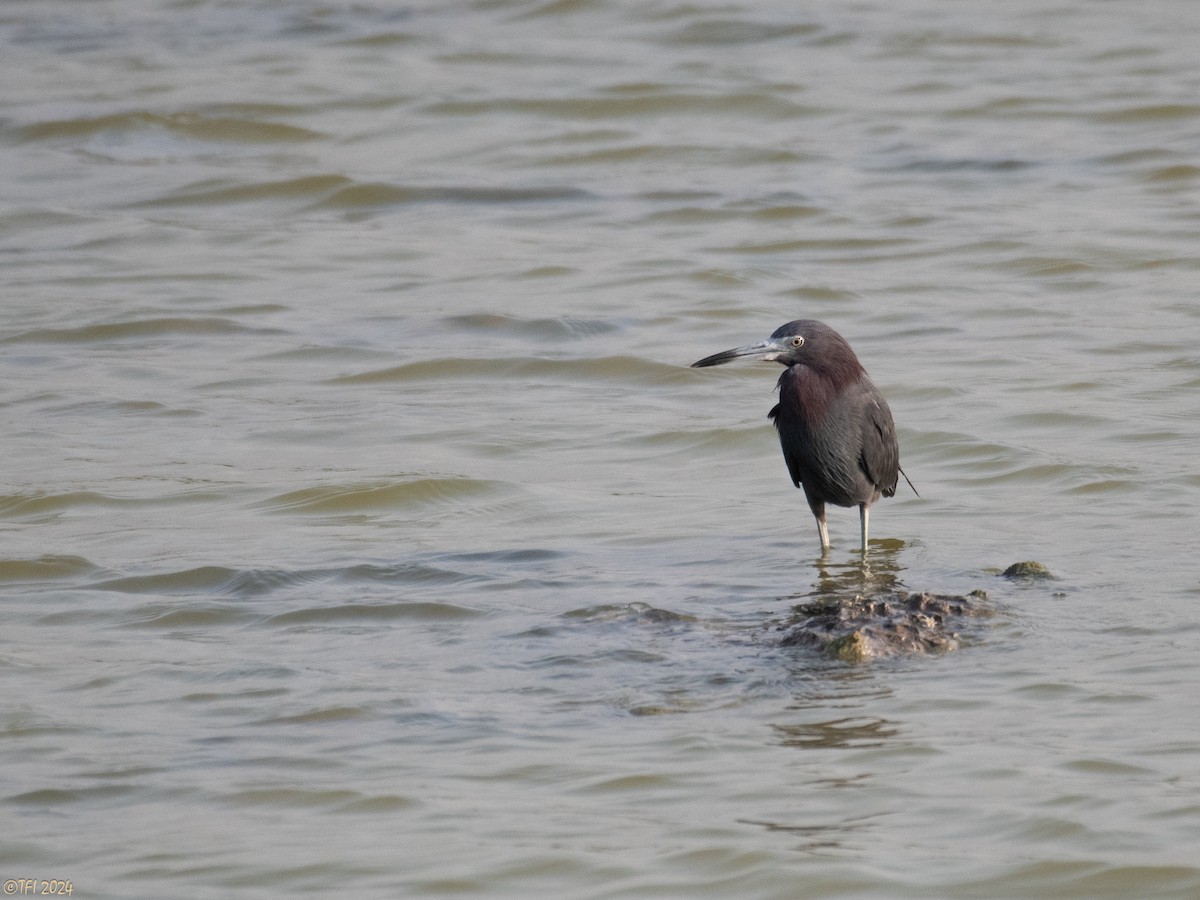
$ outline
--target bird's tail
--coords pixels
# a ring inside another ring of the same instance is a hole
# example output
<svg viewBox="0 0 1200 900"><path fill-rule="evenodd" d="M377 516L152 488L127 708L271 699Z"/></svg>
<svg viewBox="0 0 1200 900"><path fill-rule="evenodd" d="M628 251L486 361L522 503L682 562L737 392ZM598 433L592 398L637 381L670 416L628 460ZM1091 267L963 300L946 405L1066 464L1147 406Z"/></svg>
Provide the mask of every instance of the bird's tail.
<svg viewBox="0 0 1200 900"><path fill-rule="evenodd" d="M910 480L907 475L902 468L898 466L900 473L904 476L905 480L918 498L920 498L920 494Z"/></svg>

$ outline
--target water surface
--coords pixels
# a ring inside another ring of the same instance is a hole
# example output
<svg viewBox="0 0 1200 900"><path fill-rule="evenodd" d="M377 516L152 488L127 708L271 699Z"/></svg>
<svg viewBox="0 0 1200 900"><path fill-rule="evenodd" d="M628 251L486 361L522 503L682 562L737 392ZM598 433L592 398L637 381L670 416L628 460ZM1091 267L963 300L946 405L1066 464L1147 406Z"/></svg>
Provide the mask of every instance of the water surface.
<svg viewBox="0 0 1200 900"><path fill-rule="evenodd" d="M1016 3L990 10L916 1L801 10L788 3L481 2L313 4L37 0L0 10L0 271L6 292L0 334L0 678L0 877L67 880L86 897L238 896L1193 897L1200 893L1197 558L1200 220L1200 82L1193 56L1200 11L1187 4ZM691 360L757 339L796 317L822 318L849 338L896 414L904 467L918 487L874 508L869 570L857 555L857 512L831 510L832 555L822 561L803 496L791 487L768 421L775 366L688 370ZM991 615L952 653L849 665L778 643L794 606L878 586L987 595ZM1025 558L1048 565L1053 581L1008 581L996 573Z"/></svg>

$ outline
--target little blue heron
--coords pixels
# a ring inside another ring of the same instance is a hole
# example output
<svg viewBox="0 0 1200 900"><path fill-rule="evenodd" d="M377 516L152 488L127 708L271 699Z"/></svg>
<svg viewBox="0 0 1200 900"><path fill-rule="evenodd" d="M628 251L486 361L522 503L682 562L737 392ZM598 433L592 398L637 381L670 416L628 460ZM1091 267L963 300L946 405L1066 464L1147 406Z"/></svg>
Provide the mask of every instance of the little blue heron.
<svg viewBox="0 0 1200 900"><path fill-rule="evenodd" d="M745 356L778 362L786 367L777 384L781 400L768 414L776 426L789 473L796 487L802 487L817 524L823 552L829 549L825 504L860 508L862 551L867 552L869 506L881 497L893 497L900 473L898 445L890 409L845 339L820 321L800 319L781 326L767 340L714 354L692 364L693 368L720 365Z"/></svg>

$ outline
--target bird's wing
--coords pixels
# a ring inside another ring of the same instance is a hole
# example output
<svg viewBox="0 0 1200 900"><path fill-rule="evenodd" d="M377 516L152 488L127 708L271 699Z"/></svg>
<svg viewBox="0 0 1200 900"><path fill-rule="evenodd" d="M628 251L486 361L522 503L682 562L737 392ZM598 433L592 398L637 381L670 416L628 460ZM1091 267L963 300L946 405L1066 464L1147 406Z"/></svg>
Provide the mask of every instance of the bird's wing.
<svg viewBox="0 0 1200 900"><path fill-rule="evenodd" d="M866 403L862 423L862 445L860 464L870 481L879 488L883 496L890 497L894 495L898 477L899 455L893 420L889 408L873 386Z"/></svg>
<svg viewBox="0 0 1200 900"><path fill-rule="evenodd" d="M802 482L801 471L796 457L789 449L792 443L789 439L787 433L788 425L780 423L779 416L781 405L777 403L770 411L767 417L774 422L779 434L785 462L795 487L799 488Z"/></svg>

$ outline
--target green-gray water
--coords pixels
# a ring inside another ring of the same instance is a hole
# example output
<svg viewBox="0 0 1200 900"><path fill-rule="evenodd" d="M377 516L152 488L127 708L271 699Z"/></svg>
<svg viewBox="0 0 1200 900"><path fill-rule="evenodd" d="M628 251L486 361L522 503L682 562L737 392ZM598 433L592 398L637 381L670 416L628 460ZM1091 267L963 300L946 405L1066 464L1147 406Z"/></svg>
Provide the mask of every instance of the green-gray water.
<svg viewBox="0 0 1200 900"><path fill-rule="evenodd" d="M0 879L69 879L80 897L1194 897L1200 894L1200 572L1196 534L1200 433L1200 6L1190 3L735 3L584 0L376 3L26 0L0 7L0 283ZM758 339L796 317L821 318L846 336L891 404L913 483L873 508L871 573L857 566L857 512L832 509L828 561L766 419L777 366L689 370L700 356ZM988 592L989 615L957 651L848 665L778 641L794 606L879 581L908 591ZM996 573L1028 558L1045 563L1054 580L1008 581Z"/></svg>

